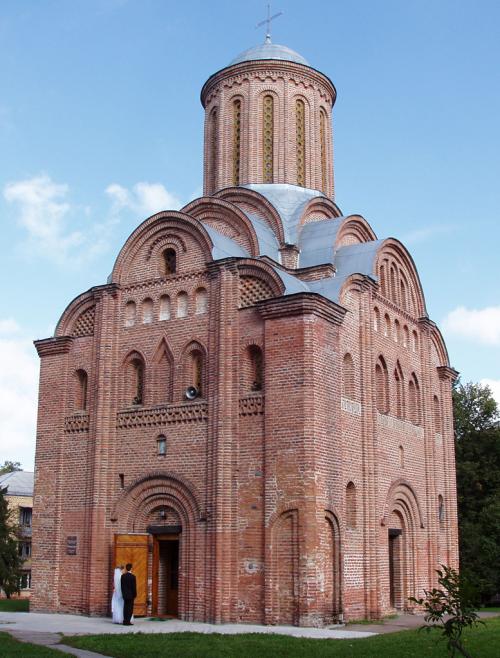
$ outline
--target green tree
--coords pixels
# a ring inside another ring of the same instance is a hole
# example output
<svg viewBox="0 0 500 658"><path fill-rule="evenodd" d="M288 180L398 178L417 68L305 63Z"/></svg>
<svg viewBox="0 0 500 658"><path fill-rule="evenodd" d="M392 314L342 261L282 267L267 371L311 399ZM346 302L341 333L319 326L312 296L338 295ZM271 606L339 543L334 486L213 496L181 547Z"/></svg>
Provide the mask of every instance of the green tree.
<svg viewBox="0 0 500 658"><path fill-rule="evenodd" d="M6 460L3 464L4 465L0 465L0 475L16 471L18 471L22 470L22 468L20 462L14 462Z"/></svg>
<svg viewBox="0 0 500 658"><path fill-rule="evenodd" d="M12 520L12 514L5 497L7 490L6 488L0 488L0 587L9 599L13 593L19 592L22 560L18 552L18 543L16 535L16 526Z"/></svg>
<svg viewBox="0 0 500 658"><path fill-rule="evenodd" d="M477 587L482 601L486 602L495 594L500 591L500 571L497 567L500 563L500 432L498 407L488 387L477 384L468 383L464 385L458 384L453 392L454 408L457 480L460 562L461 568Z"/></svg>
<svg viewBox="0 0 500 658"><path fill-rule="evenodd" d="M433 629L439 629L443 638L446 639L449 653L453 657L458 653L467 658L472 658L462 642L462 635L464 630L475 626L481 622L475 610L475 593L467 579L452 568L441 564L441 569L437 569L439 587L431 590L424 590L425 597L418 599L410 597L410 601L423 607L425 613L424 618L428 625L420 628L429 631Z"/></svg>

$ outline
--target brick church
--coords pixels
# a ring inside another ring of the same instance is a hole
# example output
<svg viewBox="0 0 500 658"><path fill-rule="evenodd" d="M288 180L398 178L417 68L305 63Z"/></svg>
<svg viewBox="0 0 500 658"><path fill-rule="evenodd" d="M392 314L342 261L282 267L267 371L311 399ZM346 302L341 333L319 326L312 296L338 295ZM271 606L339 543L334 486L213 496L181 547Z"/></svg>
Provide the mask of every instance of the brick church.
<svg viewBox="0 0 500 658"><path fill-rule="evenodd" d="M65 309L53 337L35 342L41 361L33 532L33 610L108 615L114 565L133 561L138 587L135 615L171 615L186 620L322 626L341 619L374 618L411 607L408 598L435 584L435 568L442 562L458 566L451 386L457 373L450 367L442 335L428 316L420 280L411 255L396 238L379 239L363 216L343 214L334 199L332 112L337 92L330 79L292 50L267 40L243 53L208 78L200 94L205 113L204 194L178 211L163 210L142 222L123 245L107 282L80 295Z"/></svg>

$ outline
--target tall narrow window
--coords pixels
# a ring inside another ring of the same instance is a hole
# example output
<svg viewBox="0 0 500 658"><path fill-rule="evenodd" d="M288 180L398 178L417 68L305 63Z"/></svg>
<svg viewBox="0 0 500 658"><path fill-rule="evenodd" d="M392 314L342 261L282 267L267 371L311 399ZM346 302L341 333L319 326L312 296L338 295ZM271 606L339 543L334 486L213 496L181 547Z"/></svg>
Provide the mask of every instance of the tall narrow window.
<svg viewBox="0 0 500 658"><path fill-rule="evenodd" d="M255 345L250 345L247 351L248 356L249 374L248 378L249 382L249 387L251 391L261 391L263 387L263 356L261 348Z"/></svg>
<svg viewBox="0 0 500 658"><path fill-rule="evenodd" d="M170 297L167 295L163 295L160 297L159 314L159 320L169 320L171 312L170 309Z"/></svg>
<svg viewBox="0 0 500 658"><path fill-rule="evenodd" d="M378 332L380 329L380 314L379 310L376 306L374 309L374 313L373 324L374 331Z"/></svg>
<svg viewBox="0 0 500 658"><path fill-rule="evenodd" d="M384 314L384 336L389 337L391 333L391 322L388 314Z"/></svg>
<svg viewBox="0 0 500 658"><path fill-rule="evenodd" d="M384 262L380 267L379 279L380 291L383 296L387 297L387 290L386 267L386 261L384 261Z"/></svg>
<svg viewBox="0 0 500 658"><path fill-rule="evenodd" d="M186 292L182 291L177 294L177 318L185 318L188 314L188 296Z"/></svg>
<svg viewBox="0 0 500 658"><path fill-rule="evenodd" d="M233 102L233 133L232 137L233 141L232 147L233 155L233 185L236 186L240 184L240 167L241 145L241 100L236 98Z"/></svg>
<svg viewBox="0 0 500 658"><path fill-rule="evenodd" d="M208 296L206 288L198 288L195 293L195 314L201 314L206 313L208 308Z"/></svg>
<svg viewBox="0 0 500 658"><path fill-rule="evenodd" d="M153 322L153 302L151 298L146 298L142 304L142 322L148 324Z"/></svg>
<svg viewBox="0 0 500 658"><path fill-rule="evenodd" d="M380 356L376 364L375 371L376 401L376 406L379 413L387 414L389 410L389 395L388 374L385 360Z"/></svg>
<svg viewBox="0 0 500 658"><path fill-rule="evenodd" d="M405 325L403 329L403 346L405 347L409 347L409 330L407 325Z"/></svg>
<svg viewBox="0 0 500 658"><path fill-rule="evenodd" d="M191 378L192 384L197 390L200 397L203 392L203 357L202 353L198 350L194 350L190 355L191 363Z"/></svg>
<svg viewBox="0 0 500 658"><path fill-rule="evenodd" d="M125 326L128 327L134 326L136 319L136 305L134 301L130 301L126 303L125 312Z"/></svg>
<svg viewBox="0 0 500 658"><path fill-rule="evenodd" d="M400 445L399 448L399 459L400 467L403 468L404 468L405 465L404 460L404 449L402 445Z"/></svg>
<svg viewBox="0 0 500 658"><path fill-rule="evenodd" d="M403 277L401 277L400 282L400 301L401 307L405 310L409 309L408 308L407 286L405 281Z"/></svg>
<svg viewBox="0 0 500 658"><path fill-rule="evenodd" d="M177 269L176 254L175 250L171 248L167 248L163 253L163 271L165 275L175 274Z"/></svg>
<svg viewBox="0 0 500 658"><path fill-rule="evenodd" d="M305 171L305 155L306 151L305 138L305 105L303 99L297 99L295 106L296 130L296 159L297 181L297 185L301 186L305 186L305 180L306 176Z"/></svg>
<svg viewBox="0 0 500 658"><path fill-rule="evenodd" d="M326 140L327 128L327 119L325 111L322 108L320 111L320 146L321 164L322 186L322 190L326 195L327 191L327 144Z"/></svg>
<svg viewBox="0 0 500 658"><path fill-rule="evenodd" d="M394 325L394 335L393 337L395 342L401 342L401 329L399 321L396 318Z"/></svg>
<svg viewBox="0 0 500 658"><path fill-rule="evenodd" d="M85 411L87 408L87 398L88 378L87 374L84 369L80 369L76 371L76 387L75 404L75 408L80 411Z"/></svg>
<svg viewBox="0 0 500 658"><path fill-rule="evenodd" d="M345 353L343 360L343 369L342 376L343 389L342 393L344 397L353 400L355 399L355 384L354 363L351 354Z"/></svg>
<svg viewBox="0 0 500 658"><path fill-rule="evenodd" d="M416 351L417 353L419 348L418 341L418 335L416 331L413 331L412 336L412 351L416 353Z"/></svg>
<svg viewBox="0 0 500 658"><path fill-rule="evenodd" d="M208 167L209 193L213 193L217 188L217 176L218 154L218 129L217 118L218 120L217 108L213 108L209 116L208 133L208 146L209 150L208 157L209 158Z"/></svg>
<svg viewBox="0 0 500 658"><path fill-rule="evenodd" d="M395 304L399 303L398 302L397 278L396 270L395 270L394 266L391 266L390 271L390 284L391 288L390 293L390 297Z"/></svg>
<svg viewBox="0 0 500 658"><path fill-rule="evenodd" d="M164 435L160 435L157 439L157 454L160 456L166 456L167 450L167 443L166 438Z"/></svg>
<svg viewBox="0 0 500 658"><path fill-rule="evenodd" d="M401 419L405 418L404 417L404 383L402 370L400 365L398 361L394 374L396 390L396 416Z"/></svg>
<svg viewBox="0 0 500 658"><path fill-rule="evenodd" d="M274 153L274 100L272 95L265 95L263 99L263 183L273 183Z"/></svg>
<svg viewBox="0 0 500 658"><path fill-rule="evenodd" d="M143 405L144 374L144 365L142 361L139 357L134 357L128 362L126 369L126 404L131 405Z"/></svg>
<svg viewBox="0 0 500 658"><path fill-rule="evenodd" d="M356 528L357 521L356 516L357 516L356 501L356 488L353 482L349 482L346 488L346 524L349 529L353 529Z"/></svg>
<svg viewBox="0 0 500 658"><path fill-rule="evenodd" d="M441 408L439 399L435 394L433 397L434 425L435 433L442 433L442 423Z"/></svg>
<svg viewBox="0 0 500 658"><path fill-rule="evenodd" d="M438 519L441 525L442 524L443 524L445 520L445 513L444 500L442 495L438 495Z"/></svg>
<svg viewBox="0 0 500 658"><path fill-rule="evenodd" d="M411 422L416 425L419 425L421 420L420 395L419 385L415 373L413 373L409 382L409 396L408 400L409 408L409 417Z"/></svg>

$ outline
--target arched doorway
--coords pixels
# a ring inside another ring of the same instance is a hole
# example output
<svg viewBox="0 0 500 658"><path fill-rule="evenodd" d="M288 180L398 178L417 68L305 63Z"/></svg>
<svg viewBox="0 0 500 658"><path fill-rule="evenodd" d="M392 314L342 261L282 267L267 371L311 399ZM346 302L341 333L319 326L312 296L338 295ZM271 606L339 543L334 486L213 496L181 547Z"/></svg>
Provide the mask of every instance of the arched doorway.
<svg viewBox="0 0 500 658"><path fill-rule="evenodd" d="M342 568L341 543L340 526L337 518L332 512L325 510L325 520L326 524L325 531L326 564L325 573L325 623L331 623L338 622L343 617L342 598Z"/></svg>
<svg viewBox="0 0 500 658"><path fill-rule="evenodd" d="M172 616L191 621L196 617L196 610L204 609L204 602L196 593L196 555L204 550L204 533L199 525L202 518L193 487L183 480L170 474L156 473L137 480L124 490L114 509L112 518L118 525L115 537L114 564L133 563L137 581L138 595L134 607L134 615Z"/></svg>

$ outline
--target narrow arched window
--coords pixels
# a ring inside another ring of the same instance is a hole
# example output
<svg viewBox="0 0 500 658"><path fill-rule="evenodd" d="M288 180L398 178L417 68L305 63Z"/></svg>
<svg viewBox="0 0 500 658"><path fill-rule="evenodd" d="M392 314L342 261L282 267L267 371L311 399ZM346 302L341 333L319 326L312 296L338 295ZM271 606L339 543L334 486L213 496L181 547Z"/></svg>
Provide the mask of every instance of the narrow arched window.
<svg viewBox="0 0 500 658"><path fill-rule="evenodd" d="M177 269L177 257L176 252L173 248L169 248L164 250L162 255L163 263L163 273L168 276L176 273Z"/></svg>
<svg viewBox="0 0 500 658"><path fill-rule="evenodd" d="M413 331L412 334L412 349L414 353L418 352L419 346L418 335L416 331Z"/></svg>
<svg viewBox="0 0 500 658"><path fill-rule="evenodd" d="M380 329L380 314L379 310L376 306L374 309L374 313L373 324L374 331L378 332Z"/></svg>
<svg viewBox="0 0 500 658"><path fill-rule="evenodd" d="M403 329L403 346L405 347L409 347L409 331L408 326L405 325Z"/></svg>
<svg viewBox="0 0 500 658"><path fill-rule="evenodd" d="M305 161L306 157L305 126L305 105L303 99L297 99L295 106L296 132L296 163L297 185L301 186L305 186L306 172L306 166Z"/></svg>
<svg viewBox="0 0 500 658"><path fill-rule="evenodd" d="M376 364L375 371L376 401L376 407L379 413L387 414L389 410L389 388L387 367L384 359L380 356Z"/></svg>
<svg viewBox="0 0 500 658"><path fill-rule="evenodd" d="M263 388L263 356L261 348L255 345L251 345L247 349L249 369L249 387L251 391L261 391Z"/></svg>
<svg viewBox="0 0 500 658"><path fill-rule="evenodd" d="M274 100L272 95L269 94L264 96L263 101L263 159L263 183L273 183L274 155Z"/></svg>
<svg viewBox="0 0 500 658"><path fill-rule="evenodd" d="M404 383L402 370L400 365L398 361L396 368L394 372L395 385L396 391L396 416L401 419L405 418L404 417Z"/></svg>
<svg viewBox="0 0 500 658"><path fill-rule="evenodd" d="M127 301L125 308L125 326L128 327L134 326L136 321L136 305L134 301Z"/></svg>
<svg viewBox="0 0 500 658"><path fill-rule="evenodd" d="M195 314L201 314L206 313L208 308L208 296L206 288L198 288L195 293Z"/></svg>
<svg viewBox="0 0 500 658"><path fill-rule="evenodd" d="M391 333L391 322L388 314L384 314L384 336L389 337L390 337Z"/></svg>
<svg viewBox="0 0 500 658"><path fill-rule="evenodd" d="M320 146L321 168L322 186L322 190L326 195L327 191L327 118L326 113L324 109L320 109Z"/></svg>
<svg viewBox="0 0 500 658"><path fill-rule="evenodd" d="M435 433L442 434L442 422L441 407L439 399L435 394L433 397L433 403L434 425Z"/></svg>
<svg viewBox="0 0 500 658"><path fill-rule="evenodd" d="M199 396L202 396L203 392L203 354L198 350L193 350L190 355L191 381L191 385L197 389Z"/></svg>
<svg viewBox="0 0 500 658"><path fill-rule="evenodd" d="M444 500L442 495L438 495L438 519L441 525L442 524L443 524L445 520L445 511Z"/></svg>
<svg viewBox="0 0 500 658"><path fill-rule="evenodd" d="M188 314L188 296L186 292L182 291L177 294L177 318L185 318Z"/></svg>
<svg viewBox="0 0 500 658"><path fill-rule="evenodd" d="M381 294L385 297L387 297L387 289L386 266L386 261L383 261L385 262L381 264L379 272L379 280L380 290Z"/></svg>
<svg viewBox="0 0 500 658"><path fill-rule="evenodd" d="M394 341L397 342L401 342L401 329L399 321L396 318L394 325Z"/></svg>
<svg viewBox="0 0 500 658"><path fill-rule="evenodd" d="M357 513L356 488L353 482L349 482L346 488L346 522L347 528L352 529L356 528L357 520Z"/></svg>
<svg viewBox="0 0 500 658"><path fill-rule="evenodd" d="M170 301L170 297L167 295L163 295L160 297L159 310L159 320L169 320L171 316Z"/></svg>
<svg viewBox="0 0 500 658"><path fill-rule="evenodd" d="M405 464L404 459L404 449L402 445L400 445L399 448L399 460L400 468L404 468Z"/></svg>
<svg viewBox="0 0 500 658"><path fill-rule="evenodd" d="M218 156L218 117L217 108L213 108L209 116L208 129L208 147L209 151L208 156L208 169L209 191L211 193L217 189L217 178Z"/></svg>
<svg viewBox="0 0 500 658"><path fill-rule="evenodd" d="M354 363L351 354L347 353L344 355L343 362L342 379L343 389L342 393L345 398L353 400L355 399L355 382Z"/></svg>
<svg viewBox="0 0 500 658"><path fill-rule="evenodd" d="M157 452L158 456L166 456L167 450L167 443L166 438L164 435L160 435L157 439Z"/></svg>
<svg viewBox="0 0 500 658"><path fill-rule="evenodd" d="M405 310L409 309L408 308L407 286L405 281L403 277L401 277L400 282L400 301L401 307Z"/></svg>
<svg viewBox="0 0 500 658"><path fill-rule="evenodd" d="M151 298L146 298L142 303L142 323L148 324L153 322L153 302Z"/></svg>
<svg viewBox="0 0 500 658"><path fill-rule="evenodd" d="M390 297L392 301L396 304L398 303L397 274L394 266L390 266Z"/></svg>
<svg viewBox="0 0 500 658"><path fill-rule="evenodd" d="M420 397L420 393L418 381L414 372L411 377L409 384L409 397L408 401L409 407L409 413L410 421L414 424L419 426L421 418Z"/></svg>
<svg viewBox="0 0 500 658"><path fill-rule="evenodd" d="M129 405L143 405L144 381L144 365L141 359L137 357L133 357L128 363L126 369L126 403Z"/></svg>
<svg viewBox="0 0 500 658"><path fill-rule="evenodd" d="M83 411L87 411L87 400L88 378L86 371L82 369L80 369L75 372L76 378L76 385L75 406L76 410Z"/></svg>
<svg viewBox="0 0 500 658"><path fill-rule="evenodd" d="M238 186L240 183L240 168L241 146L241 99L235 99L232 106L233 114L233 125L232 144L233 166L233 185Z"/></svg>

